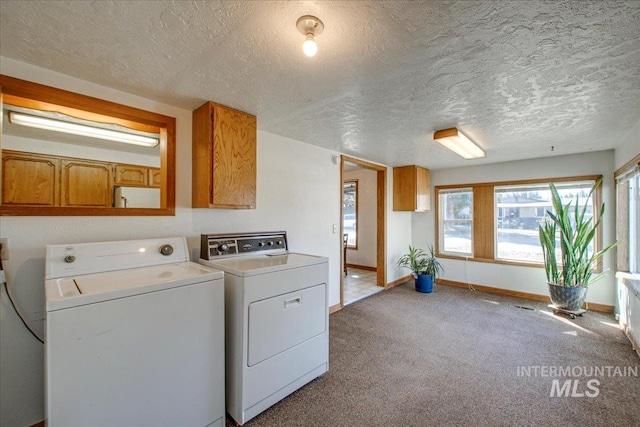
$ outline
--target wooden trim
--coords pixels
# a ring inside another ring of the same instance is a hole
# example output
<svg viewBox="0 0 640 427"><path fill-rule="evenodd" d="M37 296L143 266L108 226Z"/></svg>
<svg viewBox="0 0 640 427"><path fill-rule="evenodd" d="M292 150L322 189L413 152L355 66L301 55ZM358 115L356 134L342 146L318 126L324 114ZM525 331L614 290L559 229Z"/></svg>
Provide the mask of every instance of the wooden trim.
<svg viewBox="0 0 640 427"><path fill-rule="evenodd" d="M376 244L377 250L376 258L377 272L377 286L386 286L386 210L387 206L386 202L387 186L387 169L385 168L377 171L377 240Z"/></svg>
<svg viewBox="0 0 640 427"><path fill-rule="evenodd" d="M636 165L640 166L640 153L639 153L614 172L614 179L618 177L620 175L625 172L633 166Z"/></svg>
<svg viewBox="0 0 640 427"><path fill-rule="evenodd" d="M386 166L374 163L352 157L347 156L342 154L342 163L347 162L354 163L364 168L379 171L386 171Z"/></svg>
<svg viewBox="0 0 640 427"><path fill-rule="evenodd" d="M410 281L414 279L413 275L411 274L386 284L385 288L388 289L395 287Z"/></svg>
<svg viewBox="0 0 640 427"><path fill-rule="evenodd" d="M347 263L347 267L350 268L354 268L371 271L377 271L377 267L367 266L355 264Z"/></svg>
<svg viewBox="0 0 640 427"><path fill-rule="evenodd" d="M543 264L523 261L516 261L496 259L495 207L494 192L496 187L505 186L514 186L536 184L547 184L553 182L596 181L602 178L602 175L588 175L584 176L578 176L554 178L544 178L513 181L474 183L434 186L435 214L436 256L444 258L458 259L501 264L537 267L543 267ZM440 191L452 189L466 189L471 188L473 192L473 254L468 256L463 255L441 253L442 243L440 233L440 218L439 201ZM593 197L594 207L594 212L598 212L602 204L602 184L596 190ZM595 249L600 250L603 246L603 228L602 223L598 228L595 240ZM597 263L595 271L602 272L602 259Z"/></svg>
<svg viewBox="0 0 640 427"><path fill-rule="evenodd" d="M586 307L591 310L599 312L608 313L614 313L615 311L615 307L613 306L606 305L597 303L593 303L588 301L586 301Z"/></svg>
<svg viewBox="0 0 640 427"><path fill-rule="evenodd" d="M447 189L464 188L487 186L493 187L500 186L511 186L532 184L536 184L556 182L582 181L586 181L590 180L597 181L597 179L602 178L602 175L585 175L583 176L557 177L553 178L542 178L522 180L489 182L471 183L435 186L435 190Z"/></svg>
<svg viewBox="0 0 640 427"><path fill-rule="evenodd" d="M340 310L344 307L342 303L339 303L329 307L329 314L332 314Z"/></svg>
<svg viewBox="0 0 640 427"><path fill-rule="evenodd" d="M359 179L347 179L346 180L342 180L343 184L343 198L344 196L344 185L348 183L351 184L352 182L355 186L355 229L354 227L356 237L355 241L355 245L347 245L347 249L351 249L356 250L358 249L358 243L359 235L358 231L359 217ZM344 220L344 212L342 212L342 223ZM341 201L342 205L344 205L344 200ZM343 232L344 234L344 227Z"/></svg>
<svg viewBox="0 0 640 427"><path fill-rule="evenodd" d="M45 427L45 422L44 420L31 426L32 427Z"/></svg>
<svg viewBox="0 0 640 427"><path fill-rule="evenodd" d="M548 296L500 288L468 283L453 281L445 279L437 279L435 283L443 285L464 288L472 287L477 291L481 291L489 293L514 297L543 302L551 302ZM606 313L614 313L614 307L612 306L595 303L591 303L587 301L586 304L590 310Z"/></svg>
<svg viewBox="0 0 640 427"><path fill-rule="evenodd" d="M386 242L387 236L387 175L387 167L374 163L369 162L352 157L341 155L340 170L340 195L341 199L340 206L342 206L342 182L343 178L342 171L344 167L344 162L354 163L367 169L371 169L377 171L377 212L376 235L376 265L378 266L377 285L382 286L386 286L387 276L387 269L386 265L387 259L387 246ZM345 284L341 281L341 301L343 301L342 290ZM341 230L341 237L344 230Z"/></svg>
<svg viewBox="0 0 640 427"><path fill-rule="evenodd" d="M162 172L161 195L164 207L158 209L138 208L125 209L112 207L48 207L26 206L0 206L0 215L8 216L175 216L175 171L176 119L168 116L72 92L11 77L0 74L0 85L2 92L2 100L13 105L31 107L41 106L84 118L92 118L148 130L152 129L156 131L160 128L160 160Z"/></svg>
<svg viewBox="0 0 640 427"><path fill-rule="evenodd" d="M494 238L490 239L486 237L495 235L494 206L494 187L482 186L473 189L473 257L488 259L494 259Z"/></svg>

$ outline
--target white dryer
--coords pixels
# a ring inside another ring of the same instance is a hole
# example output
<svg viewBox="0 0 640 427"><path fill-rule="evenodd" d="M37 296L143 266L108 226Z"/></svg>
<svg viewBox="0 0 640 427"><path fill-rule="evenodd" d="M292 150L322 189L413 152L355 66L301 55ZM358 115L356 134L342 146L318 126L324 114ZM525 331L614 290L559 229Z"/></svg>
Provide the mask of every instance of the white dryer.
<svg viewBox="0 0 640 427"><path fill-rule="evenodd" d="M225 422L224 397L224 319L223 272L190 261L185 237L47 246L45 266L46 320L45 341L46 415L48 427L99 426L223 426Z"/></svg>
<svg viewBox="0 0 640 427"><path fill-rule="evenodd" d="M226 404L229 415L241 425L328 370L329 327L328 304L328 258L288 252L285 232L202 235L200 263L222 270L225 274L226 358Z"/></svg>

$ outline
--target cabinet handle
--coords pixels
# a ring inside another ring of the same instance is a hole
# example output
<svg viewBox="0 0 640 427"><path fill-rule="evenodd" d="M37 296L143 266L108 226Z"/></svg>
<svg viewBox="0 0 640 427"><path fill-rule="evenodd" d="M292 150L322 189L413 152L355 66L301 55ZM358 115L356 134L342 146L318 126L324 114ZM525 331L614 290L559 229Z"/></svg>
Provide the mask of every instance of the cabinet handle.
<svg viewBox="0 0 640 427"><path fill-rule="evenodd" d="M299 296L288 300L286 300L284 302L284 309L287 309L292 307L297 306L301 304L301 297Z"/></svg>

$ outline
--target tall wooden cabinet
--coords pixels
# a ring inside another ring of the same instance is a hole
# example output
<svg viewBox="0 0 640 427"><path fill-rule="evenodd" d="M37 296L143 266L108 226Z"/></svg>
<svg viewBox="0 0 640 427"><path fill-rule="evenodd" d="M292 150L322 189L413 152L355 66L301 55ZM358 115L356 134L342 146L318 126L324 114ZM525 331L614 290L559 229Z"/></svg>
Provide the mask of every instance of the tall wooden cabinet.
<svg viewBox="0 0 640 427"><path fill-rule="evenodd" d="M429 170L415 165L410 166L396 167L393 168L393 211L428 211L430 208L430 177Z"/></svg>
<svg viewBox="0 0 640 427"><path fill-rule="evenodd" d="M192 207L199 208L255 209L256 205L256 172L257 122L256 117L212 102L208 102L193 112L192 132L193 142L193 154Z"/></svg>

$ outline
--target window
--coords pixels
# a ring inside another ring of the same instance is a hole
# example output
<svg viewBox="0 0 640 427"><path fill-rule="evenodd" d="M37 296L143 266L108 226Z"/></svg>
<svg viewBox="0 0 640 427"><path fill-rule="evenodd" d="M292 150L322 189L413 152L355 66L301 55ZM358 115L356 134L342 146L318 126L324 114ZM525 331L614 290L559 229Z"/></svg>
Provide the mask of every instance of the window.
<svg viewBox="0 0 640 427"><path fill-rule="evenodd" d="M599 210L601 195L601 186L596 190L591 198L586 197L599 176L585 176L581 177L560 178L507 182L501 182L448 186L435 186L437 206L436 213L438 255L451 258L464 257L478 261L511 264L542 265L543 260L538 234L538 224L546 218L547 210L551 210L549 183L554 182L561 196L568 202L572 200L572 210L575 209L575 197L578 196L580 207L587 206L587 215L591 216ZM600 232L596 237L594 251L602 247Z"/></svg>
<svg viewBox="0 0 640 427"><path fill-rule="evenodd" d="M358 184L357 179L353 181L345 181L343 184L343 227L344 233L348 234L347 247L352 248L357 248L357 223L358 201Z"/></svg>
<svg viewBox="0 0 640 427"><path fill-rule="evenodd" d="M473 192L471 188L463 188L461 189L455 189L441 190L439 193L439 213L440 223L439 227L441 231L439 234L440 239L439 246L442 253L466 255L472 255L473 239Z"/></svg>
<svg viewBox="0 0 640 427"><path fill-rule="evenodd" d="M616 172L616 191L617 195L616 206L616 231L618 243L616 253L616 270L633 273L640 273L640 155L630 167L624 167L620 170Z"/></svg>
<svg viewBox="0 0 640 427"><path fill-rule="evenodd" d="M543 184L498 186L494 187L496 213L496 259L530 262L543 262L542 250L540 246L538 234L538 226L547 216L547 211L552 210L551 195L548 183ZM587 197L595 181L584 181L582 182L565 182L555 183L564 205L571 202L572 212L576 209L575 199L577 195L580 209L587 205L586 216L593 217L593 200ZM560 260L560 245L558 241L558 260ZM589 253L593 253L592 247Z"/></svg>

